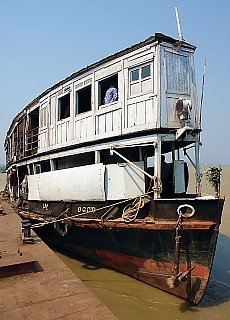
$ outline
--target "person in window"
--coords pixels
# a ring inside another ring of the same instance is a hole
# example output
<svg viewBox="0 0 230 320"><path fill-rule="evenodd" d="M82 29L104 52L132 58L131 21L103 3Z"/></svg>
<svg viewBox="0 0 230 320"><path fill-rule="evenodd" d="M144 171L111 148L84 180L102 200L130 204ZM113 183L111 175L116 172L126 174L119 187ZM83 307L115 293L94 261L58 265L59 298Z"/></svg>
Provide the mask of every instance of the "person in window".
<svg viewBox="0 0 230 320"><path fill-rule="evenodd" d="M65 114L63 118L65 119L69 117L70 115L70 107L69 105L66 109L66 110Z"/></svg>
<svg viewBox="0 0 230 320"><path fill-rule="evenodd" d="M104 104L108 104L114 102L115 100L116 102L118 97L117 88L115 86L115 84L111 84L111 86L107 89L104 100Z"/></svg>

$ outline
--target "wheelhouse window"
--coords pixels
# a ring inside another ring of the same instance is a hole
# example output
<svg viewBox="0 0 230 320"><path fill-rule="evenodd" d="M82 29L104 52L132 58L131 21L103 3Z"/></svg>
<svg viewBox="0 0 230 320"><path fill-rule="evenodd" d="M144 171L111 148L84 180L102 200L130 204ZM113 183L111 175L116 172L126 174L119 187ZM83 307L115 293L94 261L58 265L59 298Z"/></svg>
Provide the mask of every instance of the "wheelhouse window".
<svg viewBox="0 0 230 320"><path fill-rule="evenodd" d="M152 91L153 85L153 80L152 73L153 75L152 67L153 69L152 64L146 64L129 70L130 88L130 96L147 93Z"/></svg>
<svg viewBox="0 0 230 320"><path fill-rule="evenodd" d="M118 74L116 74L99 82L99 105L106 105L110 103L114 102L118 100Z"/></svg>
<svg viewBox="0 0 230 320"><path fill-rule="evenodd" d="M70 94L66 94L68 95L63 96L58 99L58 120L66 119L66 118L70 117Z"/></svg>
<svg viewBox="0 0 230 320"><path fill-rule="evenodd" d="M80 114L91 110L91 85L77 91L76 92L76 110L75 115Z"/></svg>

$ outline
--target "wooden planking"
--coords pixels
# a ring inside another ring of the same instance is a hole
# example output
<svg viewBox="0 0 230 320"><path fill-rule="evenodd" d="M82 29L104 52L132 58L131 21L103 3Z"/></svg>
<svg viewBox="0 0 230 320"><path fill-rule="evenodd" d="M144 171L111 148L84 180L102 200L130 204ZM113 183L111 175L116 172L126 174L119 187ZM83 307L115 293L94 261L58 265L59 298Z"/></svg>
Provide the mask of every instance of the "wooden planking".
<svg viewBox="0 0 230 320"><path fill-rule="evenodd" d="M69 121L61 121L57 126L57 142L58 144L65 143L70 141L70 132L69 127L70 129Z"/></svg>
<svg viewBox="0 0 230 320"><path fill-rule="evenodd" d="M146 103L145 107L146 113L146 123L152 123L154 128L155 125L156 127L157 119L157 112L156 103L153 102L155 102L152 98L151 100L147 100Z"/></svg>
<svg viewBox="0 0 230 320"><path fill-rule="evenodd" d="M131 99L132 103L127 104L126 126L127 128L144 126L147 124L151 124L152 128L156 127L157 123L157 112L156 99L155 99L151 97L148 99L144 99L146 100L141 101L138 99Z"/></svg>
<svg viewBox="0 0 230 320"><path fill-rule="evenodd" d="M120 132L121 130L121 109L119 108L118 109L110 110L109 110L106 112L101 113L97 115L98 123L97 129L96 130L97 134L106 134L106 136L110 135L113 132Z"/></svg>
<svg viewBox="0 0 230 320"><path fill-rule="evenodd" d="M141 102L137 102L136 107L136 125L138 125L145 124L146 122L146 110L145 106L146 102L144 101L139 101Z"/></svg>

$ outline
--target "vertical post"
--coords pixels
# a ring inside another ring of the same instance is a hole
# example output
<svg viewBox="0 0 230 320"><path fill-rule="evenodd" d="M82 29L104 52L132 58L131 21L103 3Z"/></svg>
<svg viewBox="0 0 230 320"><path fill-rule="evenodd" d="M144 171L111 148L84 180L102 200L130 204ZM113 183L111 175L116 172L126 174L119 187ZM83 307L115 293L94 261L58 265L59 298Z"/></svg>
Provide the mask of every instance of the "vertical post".
<svg viewBox="0 0 230 320"><path fill-rule="evenodd" d="M142 161L143 159L142 147L139 147L139 161Z"/></svg>
<svg viewBox="0 0 230 320"><path fill-rule="evenodd" d="M54 171L55 169L54 160L52 159L50 159L50 165L51 171Z"/></svg>
<svg viewBox="0 0 230 320"><path fill-rule="evenodd" d="M155 159L154 170L154 174L157 178L161 180L161 141L162 140L158 139L158 142L155 143ZM160 198L160 196L159 192L154 192L154 199L156 199Z"/></svg>
<svg viewBox="0 0 230 320"><path fill-rule="evenodd" d="M180 149L178 147L177 154L177 160L180 160Z"/></svg>
<svg viewBox="0 0 230 320"><path fill-rule="evenodd" d="M175 193L175 169L174 171L175 165L175 144L176 143L172 142L172 166L173 170L172 168L173 172L173 189Z"/></svg>
<svg viewBox="0 0 230 320"><path fill-rule="evenodd" d="M96 150L95 153L95 164L99 164L100 162L100 151Z"/></svg>
<svg viewBox="0 0 230 320"><path fill-rule="evenodd" d="M201 175L200 170L199 153L200 145L199 140L195 142L195 158L196 174L196 192L198 195L199 197L201 194Z"/></svg>

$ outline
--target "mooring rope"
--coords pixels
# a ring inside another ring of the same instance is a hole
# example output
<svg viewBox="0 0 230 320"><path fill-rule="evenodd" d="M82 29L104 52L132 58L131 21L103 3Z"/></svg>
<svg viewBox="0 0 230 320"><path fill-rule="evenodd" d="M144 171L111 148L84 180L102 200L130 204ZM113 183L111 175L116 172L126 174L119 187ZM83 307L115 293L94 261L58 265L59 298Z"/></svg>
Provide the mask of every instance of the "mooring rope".
<svg viewBox="0 0 230 320"><path fill-rule="evenodd" d="M129 223L135 220L138 214L140 209L144 207L145 203L145 196L138 196L140 197L136 197L134 201L126 206L123 210L122 219L127 223Z"/></svg>
<svg viewBox="0 0 230 320"><path fill-rule="evenodd" d="M123 212L122 217L125 222L131 222L135 220L139 212L139 209L143 207L145 203L144 200L145 197L148 196L154 192L162 193L162 184L160 180L160 179L155 176L152 176L148 191L144 194L143 195L132 198L126 199L103 207L97 208L92 211L94 213L97 211L105 209L121 204L128 202L133 200L133 202L127 205L123 210ZM45 225L49 224L53 224L57 222L61 222L82 216L83 216L89 213L88 212L80 213L75 215L69 216L62 218L58 218L64 214L67 214L70 209L69 206L65 211L61 212L56 219L48 220L35 224L34 223L31 227L32 229L42 227ZM127 208L125 213L124 213L125 208ZM152 187L152 181L154 185ZM156 184L157 181L157 186ZM135 214L134 212L135 209Z"/></svg>

